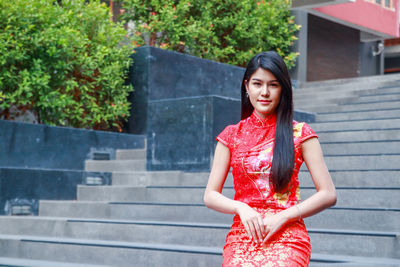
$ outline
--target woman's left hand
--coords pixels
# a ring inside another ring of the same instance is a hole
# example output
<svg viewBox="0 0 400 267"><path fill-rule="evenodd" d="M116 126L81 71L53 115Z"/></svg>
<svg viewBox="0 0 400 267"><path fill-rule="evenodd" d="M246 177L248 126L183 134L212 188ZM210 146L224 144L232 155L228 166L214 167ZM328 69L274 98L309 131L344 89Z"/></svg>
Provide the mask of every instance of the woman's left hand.
<svg viewBox="0 0 400 267"><path fill-rule="evenodd" d="M263 220L265 226L266 232L266 234L262 242L263 245L288 222L288 219L284 216L282 212L276 214L272 215L267 215Z"/></svg>

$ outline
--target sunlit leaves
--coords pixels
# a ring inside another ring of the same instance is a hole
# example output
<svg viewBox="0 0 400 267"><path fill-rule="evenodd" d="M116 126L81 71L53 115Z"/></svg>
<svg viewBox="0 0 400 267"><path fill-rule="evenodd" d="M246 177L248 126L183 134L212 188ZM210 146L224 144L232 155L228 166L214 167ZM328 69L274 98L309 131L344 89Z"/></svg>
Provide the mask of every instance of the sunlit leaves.
<svg viewBox="0 0 400 267"><path fill-rule="evenodd" d="M130 63L131 47L122 44L127 34L122 25L111 21L109 9L97 1L73 0L63 0L59 6L54 0L24 0L4 1L0 0L0 99L0 112L4 112L12 106L32 109L38 115L41 122L45 124L101 129L120 129L122 120L127 119L129 112L129 105L126 97L133 88L124 84L127 72Z"/></svg>
<svg viewBox="0 0 400 267"><path fill-rule="evenodd" d="M294 65L296 53L290 52L290 48L293 43L298 26L294 24L293 18L290 14L288 1L280 0L262 1L248 0L239 1L233 0L211 0L207 1L199 0L121 0L124 9L123 20L133 22L129 25L134 25L131 30L130 35L133 45L137 46L148 45L190 54L204 58L241 66L244 66L255 53L270 50L276 50L283 56L289 67Z"/></svg>

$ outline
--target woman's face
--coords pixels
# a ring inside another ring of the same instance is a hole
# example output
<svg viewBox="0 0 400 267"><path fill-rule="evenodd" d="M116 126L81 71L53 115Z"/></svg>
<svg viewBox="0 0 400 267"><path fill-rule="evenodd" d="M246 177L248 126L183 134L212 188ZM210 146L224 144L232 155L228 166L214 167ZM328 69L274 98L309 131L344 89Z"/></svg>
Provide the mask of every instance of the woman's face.
<svg viewBox="0 0 400 267"><path fill-rule="evenodd" d="M273 74L269 71L262 68L258 68L246 83L246 89L251 103L255 111L260 117L264 119L275 112L280 100L281 94L281 85Z"/></svg>

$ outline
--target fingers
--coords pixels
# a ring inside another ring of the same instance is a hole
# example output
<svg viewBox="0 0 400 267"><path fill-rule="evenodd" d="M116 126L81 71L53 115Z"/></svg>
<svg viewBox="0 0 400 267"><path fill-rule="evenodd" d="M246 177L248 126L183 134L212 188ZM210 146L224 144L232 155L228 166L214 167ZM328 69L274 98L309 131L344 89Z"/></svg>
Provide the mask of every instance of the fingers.
<svg viewBox="0 0 400 267"><path fill-rule="evenodd" d="M265 244L275 232L275 231L270 230L263 240L262 243L263 244Z"/></svg>
<svg viewBox="0 0 400 267"><path fill-rule="evenodd" d="M263 220L264 226L265 224L265 229L266 233L263 237L262 245L266 243L271 237L272 236L276 233L277 229L273 222L273 216L268 216Z"/></svg>
<svg viewBox="0 0 400 267"><path fill-rule="evenodd" d="M242 222L244 226L248 236L251 238L252 238L252 233L248 224L249 223Z"/></svg>
<svg viewBox="0 0 400 267"><path fill-rule="evenodd" d="M267 233L266 230L266 224L265 226L264 221L260 215L258 218L258 223L260 227L260 234L262 234L258 236L260 236L260 241L262 241L262 239L266 234Z"/></svg>
<svg viewBox="0 0 400 267"><path fill-rule="evenodd" d="M261 215L255 210L246 204L242 203L238 206L238 213L242 222L243 225L248 235L253 241L257 243L261 243L266 233L265 228L265 224L263 219Z"/></svg>
<svg viewBox="0 0 400 267"><path fill-rule="evenodd" d="M248 223L250 231L250 236L254 242L258 242L258 237L256 233L256 228L253 222L251 221L248 222Z"/></svg>
<svg viewBox="0 0 400 267"><path fill-rule="evenodd" d="M262 223L262 219L260 219L260 217L259 215L256 219L255 223L254 221L253 223L256 236L256 243L261 243L263 239L262 228L264 228ZM261 220L261 224L260 223Z"/></svg>
<svg viewBox="0 0 400 267"><path fill-rule="evenodd" d="M261 243L265 234L265 228L261 216L257 216L250 219L246 222L244 224L246 230L250 238L252 238L253 241L257 243Z"/></svg>

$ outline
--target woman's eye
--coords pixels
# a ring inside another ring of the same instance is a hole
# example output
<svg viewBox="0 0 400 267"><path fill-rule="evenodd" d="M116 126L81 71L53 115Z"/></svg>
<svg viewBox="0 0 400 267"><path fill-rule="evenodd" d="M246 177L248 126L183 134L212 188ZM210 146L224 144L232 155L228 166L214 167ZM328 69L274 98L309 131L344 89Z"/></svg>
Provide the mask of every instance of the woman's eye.
<svg viewBox="0 0 400 267"><path fill-rule="evenodd" d="M274 83L269 85L272 87L276 87L280 86L276 83Z"/></svg>

